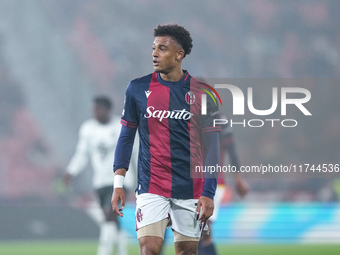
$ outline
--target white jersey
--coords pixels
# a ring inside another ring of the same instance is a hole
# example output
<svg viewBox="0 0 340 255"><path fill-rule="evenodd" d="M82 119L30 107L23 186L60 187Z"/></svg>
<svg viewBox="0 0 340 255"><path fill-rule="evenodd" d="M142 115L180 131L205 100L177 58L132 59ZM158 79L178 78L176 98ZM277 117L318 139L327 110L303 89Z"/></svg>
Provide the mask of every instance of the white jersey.
<svg viewBox="0 0 340 255"><path fill-rule="evenodd" d="M93 170L93 187L97 189L103 187L113 185L113 181L114 177L113 168L114 152L121 128L120 122L120 118L114 117L108 124L102 124L95 119L91 119L84 122L80 128L79 133L79 138L76 151L67 168L67 172L72 175L76 175L84 169L88 163L89 159L90 159Z"/></svg>

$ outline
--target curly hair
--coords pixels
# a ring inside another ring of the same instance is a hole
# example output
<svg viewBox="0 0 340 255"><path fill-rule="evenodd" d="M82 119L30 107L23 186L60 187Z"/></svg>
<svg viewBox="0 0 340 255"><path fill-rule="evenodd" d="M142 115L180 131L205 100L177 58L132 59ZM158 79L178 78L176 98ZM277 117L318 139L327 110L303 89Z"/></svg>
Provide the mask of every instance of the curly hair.
<svg viewBox="0 0 340 255"><path fill-rule="evenodd" d="M182 26L178 25L179 24L169 23L171 24L159 25L154 29L154 37L163 36L168 36L172 37L175 41L181 45L184 51L184 58L188 53L189 55L193 46L192 41L192 39L189 32Z"/></svg>

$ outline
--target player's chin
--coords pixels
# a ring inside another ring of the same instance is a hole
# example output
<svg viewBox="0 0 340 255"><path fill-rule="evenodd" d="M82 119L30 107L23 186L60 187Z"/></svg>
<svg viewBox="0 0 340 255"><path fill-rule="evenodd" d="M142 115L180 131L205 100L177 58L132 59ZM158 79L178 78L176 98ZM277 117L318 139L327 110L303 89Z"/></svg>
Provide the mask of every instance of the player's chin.
<svg viewBox="0 0 340 255"><path fill-rule="evenodd" d="M158 66L154 66L154 71L158 73L160 73L164 70L162 68Z"/></svg>

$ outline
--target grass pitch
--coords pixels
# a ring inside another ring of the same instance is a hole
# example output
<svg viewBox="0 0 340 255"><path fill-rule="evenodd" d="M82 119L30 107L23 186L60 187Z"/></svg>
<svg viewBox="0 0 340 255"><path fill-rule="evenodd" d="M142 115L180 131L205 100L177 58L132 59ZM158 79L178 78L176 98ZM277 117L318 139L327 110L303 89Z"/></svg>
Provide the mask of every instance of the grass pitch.
<svg viewBox="0 0 340 255"><path fill-rule="evenodd" d="M217 246L219 255L274 255L272 254L279 255L324 255L324 254L331 255L336 255L340 254L340 244L336 245L310 244L282 244L278 245L274 244L253 244L249 245L245 244L221 244ZM61 255L65 254L70 255L92 255L96 254L97 243L93 241L82 241L74 242L61 241L57 242L0 242L0 255ZM129 251L129 255L139 255L139 249L137 244L130 244L128 247ZM165 255L175 254L172 245L167 245L165 251Z"/></svg>

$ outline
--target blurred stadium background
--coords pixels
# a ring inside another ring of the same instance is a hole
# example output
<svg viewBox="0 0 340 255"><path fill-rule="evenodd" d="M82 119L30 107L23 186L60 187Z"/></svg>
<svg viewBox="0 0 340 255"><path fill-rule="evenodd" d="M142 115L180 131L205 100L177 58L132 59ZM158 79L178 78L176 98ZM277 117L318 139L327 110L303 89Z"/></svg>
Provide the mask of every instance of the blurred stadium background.
<svg viewBox="0 0 340 255"><path fill-rule="evenodd" d="M300 123L294 128L275 127L249 128L233 128L242 165L270 164L274 165L340 163L340 88L339 84L340 58L340 13L338 0L304 0L272 1L268 0L180 1L55 0L0 0L0 254L94 254L99 230L93 218L97 209L91 187L91 171L85 171L73 184L72 189L65 189L61 181L61 176L74 151L80 124L91 115L91 100L94 95L107 94L115 101L115 114L121 114L125 87L131 79L152 72L151 53L153 28L159 23L175 22L183 25L191 32L194 42L193 53L184 60L184 66L194 76L206 78L212 85L216 81L237 84L245 92L246 87L254 86L255 94L254 104L260 108L270 105L271 86L293 86L304 87L311 91L312 99L306 106L314 116L304 117L298 110L290 115ZM292 174L286 175L245 176L252 189L247 199L241 201L234 195L231 181L218 219L215 223L214 235L221 253L240 254L340 254L340 174ZM131 254L138 254L134 229L134 197L131 193L122 223L131 244ZM227 102L222 110L230 114Z"/></svg>

